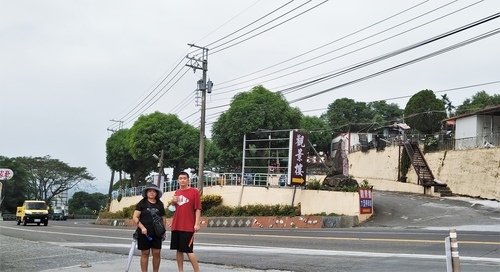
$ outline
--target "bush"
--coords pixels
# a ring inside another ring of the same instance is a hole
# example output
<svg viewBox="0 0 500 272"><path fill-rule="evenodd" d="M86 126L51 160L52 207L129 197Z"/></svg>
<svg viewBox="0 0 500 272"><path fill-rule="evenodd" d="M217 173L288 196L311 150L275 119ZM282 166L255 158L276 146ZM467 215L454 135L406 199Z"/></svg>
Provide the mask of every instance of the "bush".
<svg viewBox="0 0 500 272"><path fill-rule="evenodd" d="M210 208L216 207L222 204L223 201L221 196L217 195L203 195L201 199L202 205L202 211L206 211L212 209Z"/></svg>
<svg viewBox="0 0 500 272"><path fill-rule="evenodd" d="M264 205L260 204L252 205L248 205L237 207L230 207L222 205L222 197L217 195L206 195L202 197L202 216L213 217L218 216L222 217L239 216L296 216L296 207L289 205ZM114 219L122 219L127 218L131 219L136 206L135 204L113 213L111 212L103 211L99 213L99 218ZM167 208L170 203L166 203L166 217L172 217L173 213L168 210Z"/></svg>
<svg viewBox="0 0 500 272"><path fill-rule="evenodd" d="M213 207L205 212L204 211L204 216L221 216L225 217L232 216L233 212L233 208L226 206L222 205L218 205L220 206Z"/></svg>
<svg viewBox="0 0 500 272"><path fill-rule="evenodd" d="M135 204L128 207L126 207L121 210L116 212L102 211L99 214L99 218L114 219L122 219L126 218L127 219L131 219L136 206Z"/></svg>
<svg viewBox="0 0 500 272"><path fill-rule="evenodd" d="M306 189L309 190L320 190L322 186L321 185L320 181L316 180L311 180L313 181L308 181L306 185Z"/></svg>

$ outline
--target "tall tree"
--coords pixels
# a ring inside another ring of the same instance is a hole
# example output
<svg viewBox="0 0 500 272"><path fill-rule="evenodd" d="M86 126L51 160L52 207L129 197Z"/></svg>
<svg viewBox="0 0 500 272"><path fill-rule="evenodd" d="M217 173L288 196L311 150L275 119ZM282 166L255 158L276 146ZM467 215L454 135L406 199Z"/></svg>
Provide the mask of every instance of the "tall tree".
<svg viewBox="0 0 500 272"><path fill-rule="evenodd" d="M317 152L323 151L325 154L329 153L332 137L331 130L327 122L324 117L308 116L304 116L301 121L300 128L308 132L309 136L309 141L312 143ZM312 151L310 148L310 152Z"/></svg>
<svg viewBox="0 0 500 272"><path fill-rule="evenodd" d="M354 131L352 132L364 131L374 125L372 120L373 116L373 111L363 102L357 102L352 99L346 98L339 99L336 99L333 103L329 104L328 109L324 116L328 121L334 136L341 132Z"/></svg>
<svg viewBox="0 0 500 272"><path fill-rule="evenodd" d="M73 194L72 198L69 199L68 204L70 213L75 214L88 214L98 212L106 206L107 196L101 193L94 193L90 194L86 192L82 191L78 191Z"/></svg>
<svg viewBox="0 0 500 272"><path fill-rule="evenodd" d="M432 90L422 90L411 97L406 105L404 112L405 116L405 122L413 129L415 129L424 134L432 134L439 131L441 127L441 123L446 117L445 105L441 100L437 98Z"/></svg>
<svg viewBox="0 0 500 272"><path fill-rule="evenodd" d="M453 111L456 107L452 105L452 103L447 95L448 94L445 94L440 97L442 97L441 101L442 100L445 106L446 111L447 115L447 117L450 117L453 113Z"/></svg>
<svg viewBox="0 0 500 272"><path fill-rule="evenodd" d="M0 181L3 185L2 192L2 196L3 200L1 203L0 210L3 212L8 211L6 212L15 213L16 211L16 207L21 205L26 198L27 193L28 181L28 174L26 170L21 163L14 158L9 158L0 156L0 168L6 168L10 169L14 172L14 176L9 180Z"/></svg>
<svg viewBox="0 0 500 272"><path fill-rule="evenodd" d="M26 197L45 201L48 203L58 194L65 192L86 181L91 181L95 179L87 170L85 167L72 167L65 163L57 159L53 159L49 156L43 157L21 157L17 159L27 171L28 175L28 181L27 179L28 188Z"/></svg>
<svg viewBox="0 0 500 272"><path fill-rule="evenodd" d="M128 173L133 170L134 159L132 155L130 150L130 146L128 138L129 133L129 129L121 129L112 134L106 141L106 163L111 170L118 171L124 171Z"/></svg>
<svg viewBox="0 0 500 272"><path fill-rule="evenodd" d="M141 163L134 168L139 171L136 175L141 175L139 179L144 179L150 171L155 170L158 161L151 156L164 150L164 159L163 163L164 167L170 167L174 168L174 176L183 169L190 167L197 166L199 145L199 131L191 125L183 123L176 115L157 112L152 113L152 114L141 116L134 124L130 130L129 143L134 160Z"/></svg>
<svg viewBox="0 0 500 272"><path fill-rule="evenodd" d="M462 105L458 106L456 113L459 114L463 114L480 110L486 107L491 106L500 105L500 94L495 94L491 96L484 91L480 91L473 95L472 98L468 98L464 101Z"/></svg>
<svg viewBox="0 0 500 272"><path fill-rule="evenodd" d="M224 155L221 159L220 165L231 170L241 169L242 160L242 145L244 135L259 130L274 130L299 128L302 113L296 108L292 108L281 94L271 92L262 86L257 86L246 92L240 93L234 96L229 109L219 116L218 120L214 124L212 130L212 139L221 150Z"/></svg>
<svg viewBox="0 0 500 272"><path fill-rule="evenodd" d="M368 103L367 106L372 112L372 121L381 125L385 124L392 123L401 118L403 113L403 110L399 108L398 104L393 103L389 104L384 100L378 101Z"/></svg>

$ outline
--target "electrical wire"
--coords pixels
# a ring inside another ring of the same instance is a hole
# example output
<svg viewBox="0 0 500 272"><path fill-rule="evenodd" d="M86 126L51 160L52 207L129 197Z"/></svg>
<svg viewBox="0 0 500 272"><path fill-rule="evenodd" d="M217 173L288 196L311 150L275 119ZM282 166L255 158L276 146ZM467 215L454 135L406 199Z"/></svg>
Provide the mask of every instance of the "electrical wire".
<svg viewBox="0 0 500 272"><path fill-rule="evenodd" d="M497 34L500 32L500 28L492 30L467 40L439 50L435 51L431 53L397 65L366 76L332 87L324 90L289 101L290 104L305 100L315 96L341 88L384 74L391 71L396 70L411 64L433 57L464 46L478 41Z"/></svg>
<svg viewBox="0 0 500 272"><path fill-rule="evenodd" d="M417 7L429 1L430 0L426 0L402 11L396 13L392 15L374 23L355 31L341 37L332 41L315 48L302 53L298 55L272 65L242 76L229 80L218 83L219 86L231 82L265 71L280 65L286 63L303 56L340 41L366 30L400 15ZM218 88L219 91L222 88Z"/></svg>
<svg viewBox="0 0 500 272"><path fill-rule="evenodd" d="M481 0L466 6L427 22L378 41L348 52L336 57L320 62L319 63L295 70L286 74L282 75L263 81L259 81L259 84L261 84L272 81L304 71L346 56L357 52L383 42L394 38L434 22L471 7L485 0ZM447 6L456 1L453 1L417 16L391 27L353 42L346 45L310 59L301 62L259 77L235 84L217 89L218 90L236 86L246 82L254 81L292 68L295 68L299 65L303 64L348 47L366 40L386 32L397 27L417 19ZM223 92L218 92L218 94L222 94L236 91L234 90ZM286 89L279 91L285 93L291 88ZM310 78L305 80L312 79ZM298 82L305 81L303 80Z"/></svg>
<svg viewBox="0 0 500 272"><path fill-rule="evenodd" d="M215 51L211 52L210 55L212 55L226 50L251 39L275 28L282 25L287 22L300 16L327 2L329 1L327 0L324 1L298 14L278 24L264 30L244 39L233 44L227 46ZM310 1L306 2L307 3Z"/></svg>

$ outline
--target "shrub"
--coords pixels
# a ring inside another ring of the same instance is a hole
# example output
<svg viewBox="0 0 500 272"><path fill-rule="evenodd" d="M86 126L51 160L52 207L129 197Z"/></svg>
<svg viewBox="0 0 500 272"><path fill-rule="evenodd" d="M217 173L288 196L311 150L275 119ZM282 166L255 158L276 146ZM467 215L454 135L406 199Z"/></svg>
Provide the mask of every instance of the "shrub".
<svg viewBox="0 0 500 272"><path fill-rule="evenodd" d="M311 190L320 190L322 186L321 185L320 181L316 180L310 180L312 181L308 181L306 185L306 189Z"/></svg>
<svg viewBox="0 0 500 272"><path fill-rule="evenodd" d="M227 217L232 215L233 213L233 208L226 206L222 205L218 205L220 206L213 207L205 212L204 215L205 216L220 216Z"/></svg>
<svg viewBox="0 0 500 272"><path fill-rule="evenodd" d="M207 211L214 207L216 207L222 204L223 201L221 196L217 195L203 195L201 199L202 205L202 209L203 211Z"/></svg>

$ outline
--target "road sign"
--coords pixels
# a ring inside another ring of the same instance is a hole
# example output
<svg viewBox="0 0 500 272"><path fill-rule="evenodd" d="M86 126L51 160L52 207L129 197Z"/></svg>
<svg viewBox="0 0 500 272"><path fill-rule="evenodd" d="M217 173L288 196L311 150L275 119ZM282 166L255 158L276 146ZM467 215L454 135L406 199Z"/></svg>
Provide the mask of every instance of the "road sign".
<svg viewBox="0 0 500 272"><path fill-rule="evenodd" d="M5 168L0 168L0 180L8 180L12 178L14 174L14 173L11 169Z"/></svg>

